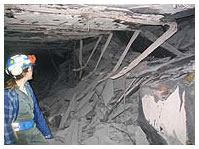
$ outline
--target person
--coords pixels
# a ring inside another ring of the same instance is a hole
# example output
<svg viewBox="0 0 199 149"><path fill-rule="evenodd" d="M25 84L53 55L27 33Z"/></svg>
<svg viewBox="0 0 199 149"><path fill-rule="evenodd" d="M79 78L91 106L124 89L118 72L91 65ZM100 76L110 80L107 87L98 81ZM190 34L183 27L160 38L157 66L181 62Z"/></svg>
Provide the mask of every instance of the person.
<svg viewBox="0 0 199 149"><path fill-rule="evenodd" d="M11 79L6 82L4 86L4 145L19 144L49 144L47 140L48 139L52 138L52 134L42 113L39 107L39 105L31 87L28 81L32 79L33 69L33 65L35 65L36 57L33 55L25 55L19 54L9 58L7 62L6 69L6 73L11 76Z"/></svg>

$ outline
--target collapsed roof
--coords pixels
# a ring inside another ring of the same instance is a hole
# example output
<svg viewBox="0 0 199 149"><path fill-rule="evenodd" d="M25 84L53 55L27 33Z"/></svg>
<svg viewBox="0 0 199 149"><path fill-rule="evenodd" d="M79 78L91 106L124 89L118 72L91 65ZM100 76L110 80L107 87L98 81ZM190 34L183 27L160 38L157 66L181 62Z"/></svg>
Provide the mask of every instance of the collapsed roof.
<svg viewBox="0 0 199 149"><path fill-rule="evenodd" d="M186 17L194 14L194 5L168 5L170 4L162 5L85 5L72 5L67 4L61 5L50 4L24 5L11 5L5 5L5 11L4 13L5 17L4 21L5 25L4 29L5 37L5 48L8 50L13 50L13 45L18 46L20 50L28 49L32 50L45 49L52 49L65 41L72 40L77 40L98 36L102 34L107 34L113 31L132 31L141 29L143 26L158 25L164 26L178 18ZM50 47L47 43L51 43Z"/></svg>
<svg viewBox="0 0 199 149"><path fill-rule="evenodd" d="M35 53L41 63L37 66L46 65L40 69L37 77L38 83L35 88L36 94L44 111L48 114L48 119L55 132L54 144L173 144L195 144L194 103L195 47L195 6L182 4L170 5L84 5L65 4L61 5L49 4L42 4L40 5L5 5L5 26L4 30L5 36L5 57L11 54L22 53ZM157 57L147 57L157 51ZM50 77L56 71L56 77ZM75 85L71 85L73 81L77 81Z"/></svg>

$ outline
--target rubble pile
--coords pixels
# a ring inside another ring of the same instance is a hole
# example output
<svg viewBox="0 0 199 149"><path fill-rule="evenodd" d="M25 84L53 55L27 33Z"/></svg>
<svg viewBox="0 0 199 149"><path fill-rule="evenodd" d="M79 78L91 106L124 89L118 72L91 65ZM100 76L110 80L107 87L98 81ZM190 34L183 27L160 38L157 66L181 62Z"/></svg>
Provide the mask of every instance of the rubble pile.
<svg viewBox="0 0 199 149"><path fill-rule="evenodd" d="M192 52L182 53L174 57L157 58L149 56L142 61L130 71L119 77L113 79L109 76L122 55L121 46L116 37L113 37L102 58L97 69L95 69L96 59L91 59L89 68L90 72L82 73L81 81L73 88L63 88L50 96L42 100L41 105L46 113L54 137L51 141L52 144L71 144L86 145L91 144L100 145L110 144L115 145L162 144L195 144L195 111L194 107L195 103L194 99L195 95L194 91L195 85L195 59L193 46L191 44ZM125 70L126 67L141 54L130 49L121 64L119 70ZM175 39L180 37L175 37Z"/></svg>
<svg viewBox="0 0 199 149"><path fill-rule="evenodd" d="M181 109L185 109L185 101L182 103L174 101L170 101L170 103L166 103L174 92L178 91L181 97L180 100L186 100L189 106L183 111L193 116L192 110L193 106L194 92L190 92L190 86L193 90L194 85L193 81L194 65L194 56L188 56L185 58L173 59L171 63L168 58L162 59L162 61L146 61L141 63L128 75L116 80L108 79L104 81L100 82L101 76L99 75L96 80L87 80L83 81L74 88L66 93L63 91L58 94L61 95L65 94L69 101L70 100L69 104L62 100L53 104L50 111L51 123L53 124L57 121L57 127L54 140L53 140L55 144L182 144L186 142L186 138L183 143L171 134L165 134L171 129L167 127L168 122L174 133L181 125L185 129L181 130L177 130L178 135L184 134L184 138L188 135L188 131L185 131L187 127L188 125L193 124L193 120L188 122L184 119L181 121L174 121L173 116L179 116L173 112L178 112L181 105ZM153 117L153 112L156 116L161 115L161 111L155 110L155 104L162 100L161 104L170 106L174 105L173 108L165 108L163 117L160 117L161 121L157 117ZM146 94L155 97L153 101L150 97L146 98ZM152 119L147 115L152 113ZM146 107L147 100L151 100ZM160 123L166 121L165 126ZM155 62L157 66L153 66ZM60 116L59 120L55 120Z"/></svg>
<svg viewBox="0 0 199 149"><path fill-rule="evenodd" d="M60 99L52 105L49 109L51 109L49 117L50 123L55 124L57 128L55 132L53 143L58 144L168 144L184 144L172 136L164 136L168 129L159 125L157 117L150 119L147 114L148 114L152 111L160 115L159 111L155 111L155 104L159 101L167 101L168 98L176 89L180 92L181 100L185 100L182 96L186 92L186 97L190 96L189 107L185 112L187 113L192 112L193 105L191 103L194 98L194 93L188 92L187 91L194 87L193 83L194 79L185 79L194 73L194 56L187 56L186 58L174 59L169 62L169 58L162 59L157 61L145 61L141 63L129 74L119 79L114 80L109 79L99 82L103 75L97 76L95 80L82 80L75 88L68 90L63 90L58 93ZM182 121L174 121L172 117L174 114L172 110L178 111L180 109L176 109L181 105L175 105L177 103L171 101L170 106L174 104L173 110L166 108L165 113L170 118L161 117L161 119L166 120L166 124L172 121L174 125L171 130L178 128L182 124L184 129L187 125L186 120ZM146 98L145 95L151 95L154 97L154 105L150 106L146 106L145 100L151 100L149 104L153 102L150 98ZM183 132L184 137L188 135L188 131L180 130L180 136ZM181 104L183 110L185 107L185 103ZM179 125L175 125L177 122L184 122ZM153 124L154 120L158 123ZM188 123L193 123L193 120ZM162 89L158 86L162 86Z"/></svg>
<svg viewBox="0 0 199 149"><path fill-rule="evenodd" d="M110 79L103 80L108 71L110 71L114 65L114 60L117 58L111 58L112 54L110 51L103 57L105 58L97 71L89 78L83 78L81 82L74 88L66 89L61 90L55 94L43 100L42 101L41 105L45 111L49 111L48 115L48 119L55 132L54 137L53 144L140 144L141 142L145 144L149 144L144 133L140 127L137 123L138 113L138 100L137 95L133 95L128 97L125 97L126 88L133 82L137 82L137 79L127 79L124 84L124 79L119 79L114 81ZM134 56L130 55L127 60L137 56L139 53L134 52ZM111 44L115 46L115 41ZM117 53L116 51L112 50L113 53ZM109 64L111 65L104 65L103 63ZM123 62L127 64L127 61Z"/></svg>

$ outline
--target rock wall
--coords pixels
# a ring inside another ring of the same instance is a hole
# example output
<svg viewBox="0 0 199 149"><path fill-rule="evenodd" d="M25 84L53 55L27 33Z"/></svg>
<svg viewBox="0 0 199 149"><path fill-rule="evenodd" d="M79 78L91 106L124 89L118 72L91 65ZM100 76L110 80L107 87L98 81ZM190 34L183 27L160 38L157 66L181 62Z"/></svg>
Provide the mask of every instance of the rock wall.
<svg viewBox="0 0 199 149"><path fill-rule="evenodd" d="M142 107L144 115L146 119L146 122L155 128L158 134L159 134L166 140L168 144L187 144L194 143L194 135L195 137L194 130L195 125L194 116L194 103L195 97L192 90L191 96L190 93L190 88L194 90L194 67L191 61L191 59L187 59L185 63L181 67L181 71L178 67L178 70L172 69L163 71L168 73L162 73L159 77L160 79L151 83L144 85L140 90L140 102L142 102ZM187 63L186 70L183 70L183 66ZM167 75L165 79L162 78Z"/></svg>

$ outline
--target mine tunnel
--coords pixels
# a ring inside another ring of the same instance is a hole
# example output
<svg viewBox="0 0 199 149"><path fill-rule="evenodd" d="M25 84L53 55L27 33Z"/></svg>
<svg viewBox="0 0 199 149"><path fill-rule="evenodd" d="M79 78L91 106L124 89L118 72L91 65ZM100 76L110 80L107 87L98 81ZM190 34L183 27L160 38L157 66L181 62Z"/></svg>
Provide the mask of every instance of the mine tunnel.
<svg viewBox="0 0 199 149"><path fill-rule="evenodd" d="M35 55L37 59L34 68L33 78L30 82L39 103L41 109L53 134L53 139L49 140L51 144L74 145L151 145L155 144L162 145L186 144L188 145L195 144L195 4L190 4L134 5L114 5L46 4L23 4L6 4L4 7L4 59L5 67L7 59L11 56L18 54L31 54ZM7 81L10 77L4 73L4 81Z"/></svg>

